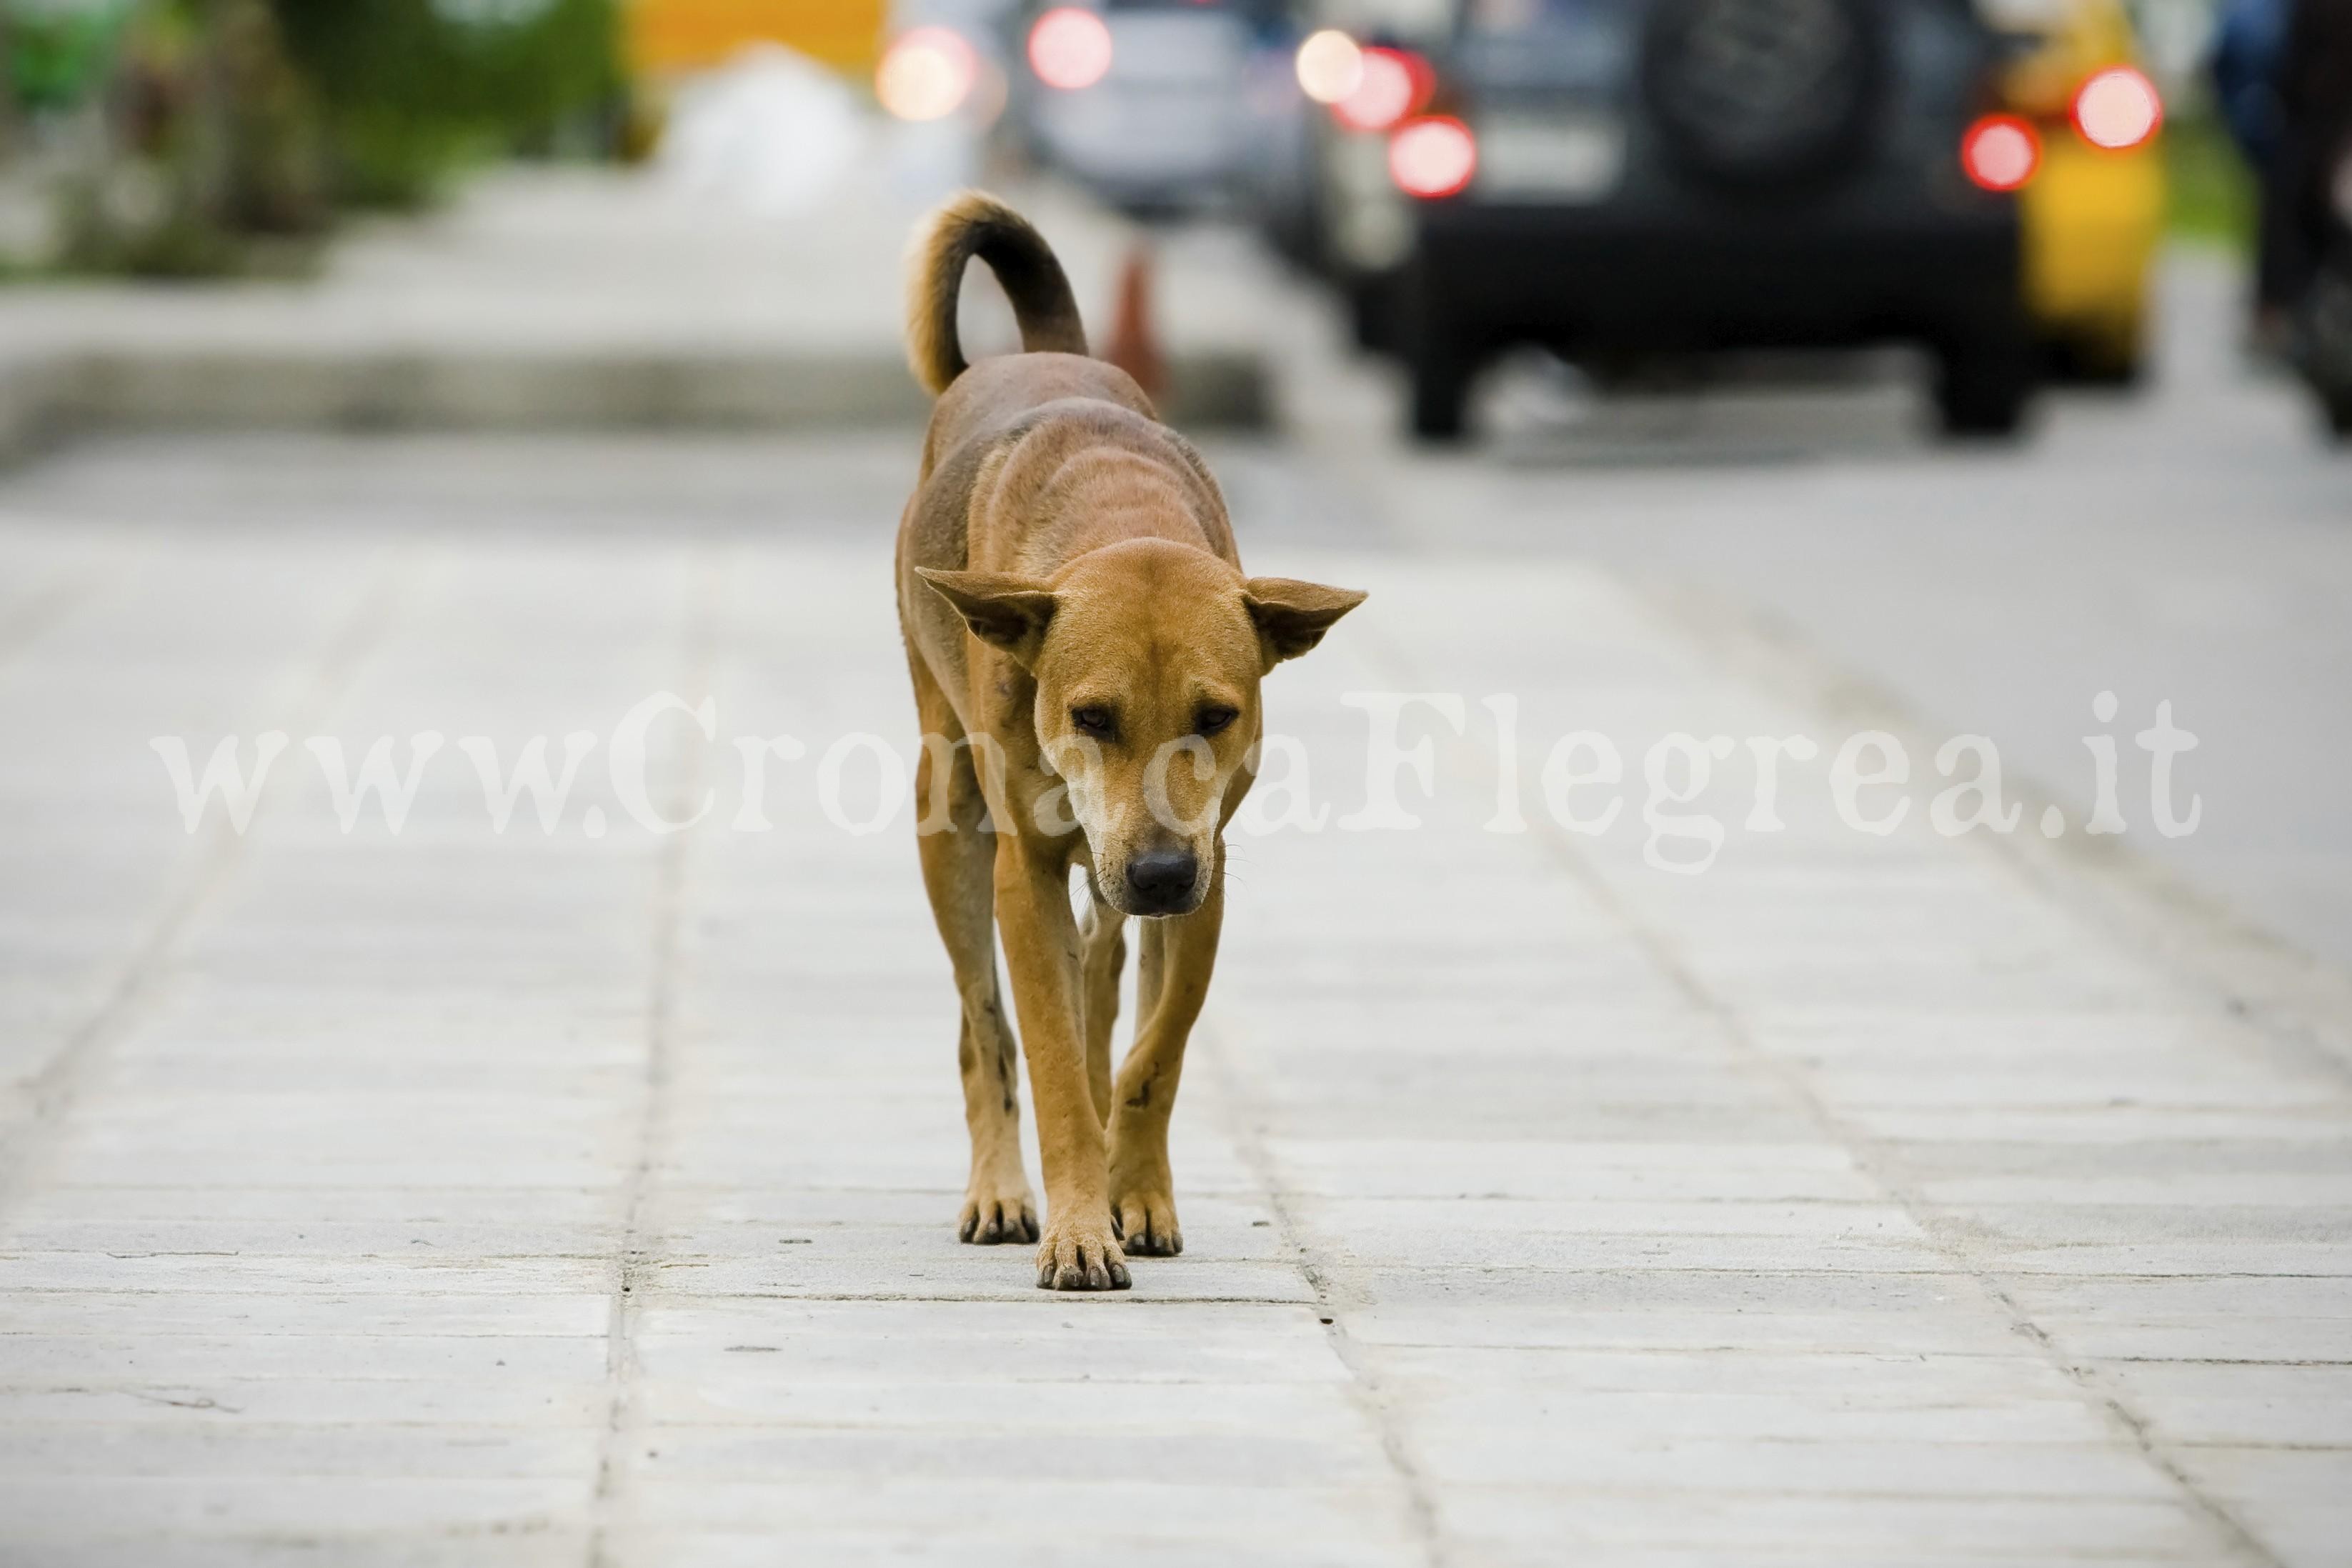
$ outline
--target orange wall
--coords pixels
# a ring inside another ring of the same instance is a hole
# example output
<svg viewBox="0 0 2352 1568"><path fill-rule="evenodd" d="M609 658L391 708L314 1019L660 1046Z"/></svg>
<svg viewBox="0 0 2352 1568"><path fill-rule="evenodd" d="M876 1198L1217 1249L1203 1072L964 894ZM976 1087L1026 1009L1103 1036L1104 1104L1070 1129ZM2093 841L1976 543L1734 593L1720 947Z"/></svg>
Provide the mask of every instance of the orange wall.
<svg viewBox="0 0 2352 1568"><path fill-rule="evenodd" d="M879 49L885 0L629 0L627 30L628 59L637 74L664 74L719 64L747 41L773 40L830 64L862 71L872 67Z"/></svg>

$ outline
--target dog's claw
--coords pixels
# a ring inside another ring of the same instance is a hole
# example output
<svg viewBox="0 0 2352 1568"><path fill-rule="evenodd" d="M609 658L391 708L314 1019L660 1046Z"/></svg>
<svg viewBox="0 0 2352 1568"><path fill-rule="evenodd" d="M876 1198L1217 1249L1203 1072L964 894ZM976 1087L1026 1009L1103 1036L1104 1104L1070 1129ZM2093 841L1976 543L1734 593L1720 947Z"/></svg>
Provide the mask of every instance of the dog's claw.
<svg viewBox="0 0 2352 1568"><path fill-rule="evenodd" d="M958 1218L958 1239L968 1244L989 1245L1015 1242L1035 1242L1040 1235L1033 1204L1025 1194L1001 1197L968 1197Z"/></svg>
<svg viewBox="0 0 2352 1568"><path fill-rule="evenodd" d="M1182 1250L1182 1239L1172 1200L1162 1195L1132 1195L1123 1197L1114 1210L1114 1228L1121 1234L1123 1253L1131 1257L1161 1257L1177 1255Z"/></svg>
<svg viewBox="0 0 2352 1568"><path fill-rule="evenodd" d="M1049 1226L1039 1254L1038 1288L1066 1291L1099 1291L1129 1289L1132 1281L1117 1240L1110 1236L1107 1223Z"/></svg>

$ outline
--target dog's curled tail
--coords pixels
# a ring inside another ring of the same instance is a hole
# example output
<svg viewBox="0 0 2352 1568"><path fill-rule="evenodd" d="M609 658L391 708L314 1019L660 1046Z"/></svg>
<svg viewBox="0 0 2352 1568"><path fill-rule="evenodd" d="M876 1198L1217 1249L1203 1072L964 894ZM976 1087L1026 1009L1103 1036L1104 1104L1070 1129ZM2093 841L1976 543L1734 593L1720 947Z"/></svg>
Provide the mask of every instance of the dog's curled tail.
<svg viewBox="0 0 2352 1568"><path fill-rule="evenodd" d="M916 380L936 396L967 368L957 329L957 301L967 264L975 255L988 264L1012 302L1025 352L1087 353L1082 322L1067 278L1050 247L1033 225L996 197L969 190L944 204L918 232L911 253L907 330L908 357Z"/></svg>

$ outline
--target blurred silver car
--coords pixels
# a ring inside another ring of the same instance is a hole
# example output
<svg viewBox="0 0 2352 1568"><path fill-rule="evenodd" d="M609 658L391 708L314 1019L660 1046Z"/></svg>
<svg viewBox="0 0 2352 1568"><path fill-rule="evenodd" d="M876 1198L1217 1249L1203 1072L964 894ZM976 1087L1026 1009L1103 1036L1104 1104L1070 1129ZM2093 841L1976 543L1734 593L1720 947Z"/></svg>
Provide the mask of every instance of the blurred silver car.
<svg viewBox="0 0 2352 1568"><path fill-rule="evenodd" d="M1287 70L1286 48L1262 37L1272 6L1223 0L1087 0L1087 4L1034 5L1024 12L1015 108L1033 156L1069 174L1113 204L1145 214L1220 205L1233 198L1249 163L1257 119L1251 82L1260 63Z"/></svg>

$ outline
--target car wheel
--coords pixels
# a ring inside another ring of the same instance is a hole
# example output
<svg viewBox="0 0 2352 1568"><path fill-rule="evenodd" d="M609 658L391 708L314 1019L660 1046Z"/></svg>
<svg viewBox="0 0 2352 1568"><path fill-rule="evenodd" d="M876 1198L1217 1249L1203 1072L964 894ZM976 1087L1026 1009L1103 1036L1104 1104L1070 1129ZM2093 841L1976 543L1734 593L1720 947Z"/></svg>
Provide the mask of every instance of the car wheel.
<svg viewBox="0 0 2352 1568"><path fill-rule="evenodd" d="M2143 355L2134 354L2119 357L2076 357L2070 368L2071 377L2076 384L2086 387L2122 390L2137 389L2147 381L2146 363Z"/></svg>
<svg viewBox="0 0 2352 1568"><path fill-rule="evenodd" d="M2331 254L2299 312L2293 358L2321 402L2331 433L2339 439L2352 435L2352 248Z"/></svg>
<svg viewBox="0 0 2352 1568"><path fill-rule="evenodd" d="M1473 363L1459 343L1440 339L1425 340L1416 344L1409 359L1409 421L1412 435L1424 442L1454 442L1467 434L1467 406L1473 374Z"/></svg>
<svg viewBox="0 0 2352 1568"><path fill-rule="evenodd" d="M1393 289L1388 280L1376 276L1352 278L1346 290L1351 336L1358 349L1372 353L1389 352L1396 347L1397 334L1394 319Z"/></svg>
<svg viewBox="0 0 2352 1568"><path fill-rule="evenodd" d="M2325 410L2328 429L2333 436L2339 442L2352 441L2352 389L2337 390L2325 400Z"/></svg>
<svg viewBox="0 0 2352 1568"><path fill-rule="evenodd" d="M2130 329L2057 338L2048 343L2044 359L2052 379L2065 385L2126 390L2142 384L2146 378L2146 356L2141 335L2136 325Z"/></svg>
<svg viewBox="0 0 2352 1568"><path fill-rule="evenodd" d="M1448 311L1441 302L1451 298L1444 279L1416 263L1385 288L1388 320L1408 376L1408 426L1414 438L1432 443L1458 441L1466 434L1469 394L1478 364L1481 346L1470 326Z"/></svg>
<svg viewBox="0 0 2352 1568"><path fill-rule="evenodd" d="M1946 348L1941 356L1936 389L1936 402L1942 433L1955 437L2003 437L2018 432L2035 384L2030 356L1996 342Z"/></svg>

